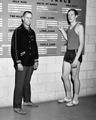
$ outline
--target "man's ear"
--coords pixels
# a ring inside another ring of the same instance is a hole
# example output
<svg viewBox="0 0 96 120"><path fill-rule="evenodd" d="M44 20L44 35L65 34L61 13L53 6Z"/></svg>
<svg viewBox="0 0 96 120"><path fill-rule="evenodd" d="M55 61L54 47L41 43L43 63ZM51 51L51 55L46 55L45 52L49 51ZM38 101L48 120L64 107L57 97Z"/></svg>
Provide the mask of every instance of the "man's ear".
<svg viewBox="0 0 96 120"><path fill-rule="evenodd" d="M24 21L24 17L22 15L21 19L22 23Z"/></svg>
<svg viewBox="0 0 96 120"><path fill-rule="evenodd" d="M79 15L76 15L76 19L78 16Z"/></svg>

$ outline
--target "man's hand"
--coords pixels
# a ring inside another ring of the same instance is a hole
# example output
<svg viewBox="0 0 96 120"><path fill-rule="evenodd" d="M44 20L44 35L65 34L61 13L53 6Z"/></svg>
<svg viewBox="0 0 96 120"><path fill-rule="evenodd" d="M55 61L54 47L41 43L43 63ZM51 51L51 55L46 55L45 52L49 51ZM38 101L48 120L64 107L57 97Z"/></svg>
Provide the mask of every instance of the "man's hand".
<svg viewBox="0 0 96 120"><path fill-rule="evenodd" d="M75 59L71 65L72 68L77 68L78 63L78 59Z"/></svg>
<svg viewBox="0 0 96 120"><path fill-rule="evenodd" d="M37 69L39 64L38 61L36 61L33 66L34 70L36 70Z"/></svg>
<svg viewBox="0 0 96 120"><path fill-rule="evenodd" d="M57 26L60 31L62 32L64 29L62 25L60 24Z"/></svg>
<svg viewBox="0 0 96 120"><path fill-rule="evenodd" d="M19 64L18 62L17 67L19 71L23 71L23 66L20 62Z"/></svg>

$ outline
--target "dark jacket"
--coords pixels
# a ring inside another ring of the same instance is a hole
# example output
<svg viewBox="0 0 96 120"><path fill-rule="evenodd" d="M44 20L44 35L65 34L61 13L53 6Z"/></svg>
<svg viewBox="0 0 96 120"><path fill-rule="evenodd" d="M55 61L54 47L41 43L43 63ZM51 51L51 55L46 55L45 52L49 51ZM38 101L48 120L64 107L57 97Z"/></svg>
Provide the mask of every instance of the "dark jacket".
<svg viewBox="0 0 96 120"><path fill-rule="evenodd" d="M34 30L33 31L30 27L29 31L25 28L23 24L21 24L21 26L14 30L11 42L11 55L14 62L15 67L18 63L20 63L24 66L32 66L34 63L35 59L38 59L38 50L36 40L36 36Z"/></svg>

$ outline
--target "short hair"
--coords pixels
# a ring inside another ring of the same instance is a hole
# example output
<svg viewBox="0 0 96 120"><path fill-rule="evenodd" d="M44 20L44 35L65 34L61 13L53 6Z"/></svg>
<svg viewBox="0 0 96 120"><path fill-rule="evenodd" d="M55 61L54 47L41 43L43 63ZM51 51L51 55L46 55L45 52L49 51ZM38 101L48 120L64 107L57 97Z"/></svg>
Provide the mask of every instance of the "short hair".
<svg viewBox="0 0 96 120"><path fill-rule="evenodd" d="M67 21L69 25L70 23L68 17L68 13L71 11L73 11L76 17L78 14L78 13L76 9L72 8L73 9L69 9L66 16L67 16Z"/></svg>
<svg viewBox="0 0 96 120"><path fill-rule="evenodd" d="M76 9L69 9L67 13L67 14L71 11L73 11L75 14L75 16L79 14L78 13Z"/></svg>
<svg viewBox="0 0 96 120"><path fill-rule="evenodd" d="M29 14L33 15L31 11L24 11L24 13L22 15L21 20L23 24L23 20L22 17L24 17L26 13L31 13Z"/></svg>
<svg viewBox="0 0 96 120"><path fill-rule="evenodd" d="M23 12L22 17L24 17L26 13L31 13L29 14L33 15L31 11L24 11L24 14Z"/></svg>

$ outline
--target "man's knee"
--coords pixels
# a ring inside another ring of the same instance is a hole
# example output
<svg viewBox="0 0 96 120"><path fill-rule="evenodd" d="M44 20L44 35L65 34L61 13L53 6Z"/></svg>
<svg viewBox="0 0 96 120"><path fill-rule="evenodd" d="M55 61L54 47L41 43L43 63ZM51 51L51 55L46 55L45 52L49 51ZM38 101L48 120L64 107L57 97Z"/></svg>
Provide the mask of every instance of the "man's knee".
<svg viewBox="0 0 96 120"><path fill-rule="evenodd" d="M76 75L72 75L72 79L74 82L78 82L79 80L79 76Z"/></svg>
<svg viewBox="0 0 96 120"><path fill-rule="evenodd" d="M66 81L70 79L70 75L62 75L61 77L62 81Z"/></svg>

